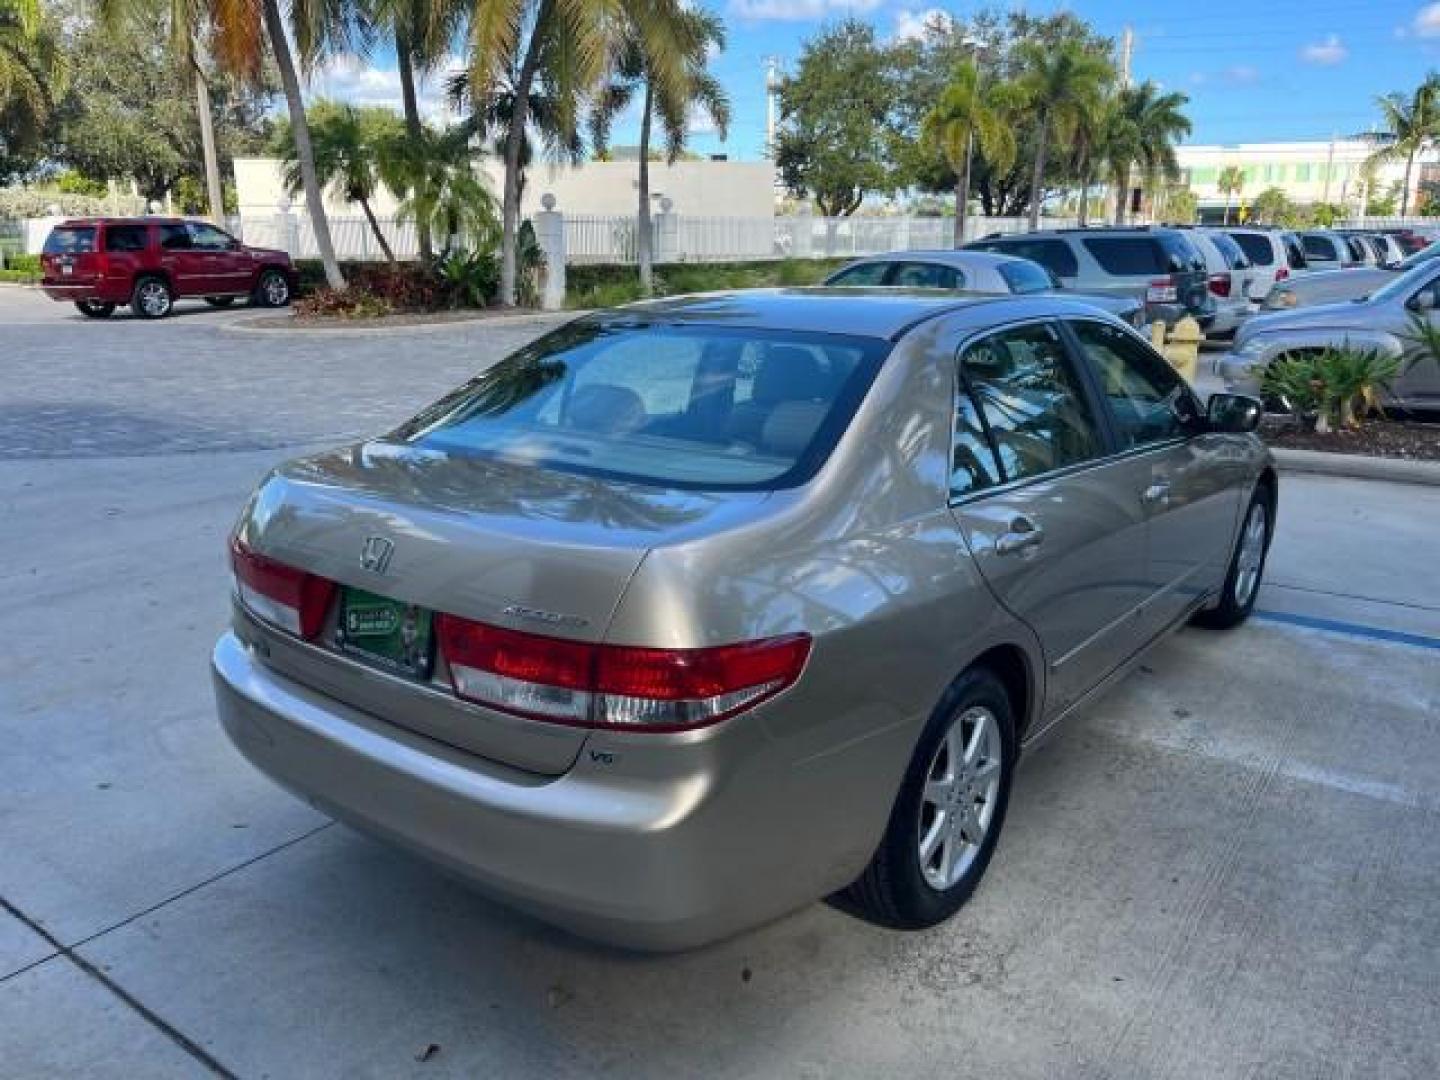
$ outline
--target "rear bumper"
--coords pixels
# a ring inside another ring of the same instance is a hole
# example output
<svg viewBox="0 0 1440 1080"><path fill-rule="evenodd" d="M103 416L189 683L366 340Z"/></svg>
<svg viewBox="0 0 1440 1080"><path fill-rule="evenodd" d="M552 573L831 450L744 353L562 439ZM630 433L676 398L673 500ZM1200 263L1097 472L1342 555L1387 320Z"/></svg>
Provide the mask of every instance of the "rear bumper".
<svg viewBox="0 0 1440 1080"><path fill-rule="evenodd" d="M677 748L673 774L637 767L640 750L624 770L593 762L588 754L565 776L546 777L507 768L395 727L289 680L268 668L231 632L214 649L212 664L220 720L233 743L258 769L323 812L453 869L497 897L587 937L631 948L661 951L694 947L778 916L845 884L861 868L820 844L800 842L777 803L806 788L753 764L761 745L742 747L750 762L727 771L694 747Z"/></svg>
<svg viewBox="0 0 1440 1080"><path fill-rule="evenodd" d="M1221 336L1231 334L1242 324L1259 311L1258 305L1246 299L1239 299L1217 304L1213 320L1205 328L1208 335Z"/></svg>
<svg viewBox="0 0 1440 1080"><path fill-rule="evenodd" d="M40 289L51 299L64 302L75 302L87 300L94 300L104 302L122 303L128 301L128 296L114 296L115 289L106 289L103 282L68 283L61 281L41 280Z"/></svg>

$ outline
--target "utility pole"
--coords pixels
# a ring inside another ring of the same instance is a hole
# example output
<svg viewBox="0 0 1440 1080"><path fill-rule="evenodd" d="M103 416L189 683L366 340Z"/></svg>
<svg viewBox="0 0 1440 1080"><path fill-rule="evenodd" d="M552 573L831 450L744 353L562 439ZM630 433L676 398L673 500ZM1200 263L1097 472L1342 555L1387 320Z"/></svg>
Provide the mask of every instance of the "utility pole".
<svg viewBox="0 0 1440 1080"><path fill-rule="evenodd" d="M1132 26L1126 25L1123 30L1121 42L1120 75L1120 81L1123 86L1129 86L1131 82L1132 61L1134 46L1134 34Z"/></svg>
<svg viewBox="0 0 1440 1080"><path fill-rule="evenodd" d="M777 114L777 96L780 84L779 59L773 55L765 58L766 70L767 125L765 151L766 157L773 160L775 153Z"/></svg>
<svg viewBox="0 0 1440 1080"><path fill-rule="evenodd" d="M1330 186L1334 160L1336 135L1332 132L1329 144L1323 184L1322 203L1328 203L1330 195Z"/></svg>

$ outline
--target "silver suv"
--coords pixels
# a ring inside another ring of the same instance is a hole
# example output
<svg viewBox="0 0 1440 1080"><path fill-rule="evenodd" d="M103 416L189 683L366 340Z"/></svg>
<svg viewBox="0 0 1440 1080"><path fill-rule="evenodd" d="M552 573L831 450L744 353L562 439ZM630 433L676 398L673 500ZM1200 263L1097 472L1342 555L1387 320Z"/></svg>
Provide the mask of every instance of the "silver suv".
<svg viewBox="0 0 1440 1080"><path fill-rule="evenodd" d="M1193 317L1207 330L1216 318L1216 302L1208 287L1208 273L1204 259L1182 230L1160 227L1109 228L1063 229L1011 235L993 235L970 244L966 247L1028 258L1051 270L1068 290L1138 297L1146 303L1146 322L1162 321L1169 327L1187 314Z"/></svg>

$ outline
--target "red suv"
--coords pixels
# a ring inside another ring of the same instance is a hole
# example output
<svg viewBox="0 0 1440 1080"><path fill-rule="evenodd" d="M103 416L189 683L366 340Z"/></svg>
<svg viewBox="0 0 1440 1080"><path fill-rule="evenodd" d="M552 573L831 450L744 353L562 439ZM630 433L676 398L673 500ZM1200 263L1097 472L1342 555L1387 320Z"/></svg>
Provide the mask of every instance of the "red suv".
<svg viewBox="0 0 1440 1080"><path fill-rule="evenodd" d="M176 218L141 218L87 218L66 221L54 227L42 250L42 290L54 300L73 302L84 315L94 318L108 318L117 306L129 304L136 316L151 319L168 316L176 299L198 296L217 308L227 306L242 296L259 306L278 307L288 304L296 286L296 272L287 252L249 247L209 223Z"/></svg>

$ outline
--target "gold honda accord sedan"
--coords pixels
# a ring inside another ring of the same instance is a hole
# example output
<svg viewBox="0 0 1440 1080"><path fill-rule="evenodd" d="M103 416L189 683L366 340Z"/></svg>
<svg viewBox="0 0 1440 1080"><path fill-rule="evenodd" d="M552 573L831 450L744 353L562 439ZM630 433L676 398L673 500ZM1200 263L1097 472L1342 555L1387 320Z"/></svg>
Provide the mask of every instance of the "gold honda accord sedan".
<svg viewBox="0 0 1440 1080"><path fill-rule="evenodd" d="M841 890L873 919L895 928L929 927L954 913L979 884L1001 833L1019 753L1116 679L1164 633L1192 621L1221 628L1243 621L1254 604L1278 505L1276 470L1255 434L1259 403L1227 394L1201 401L1149 344L1118 319L1076 300L819 289L720 294L667 300L582 317L502 360L386 436L278 467L249 498L231 539L235 614L212 657L220 718L235 744L260 770L327 813L456 870L493 895L585 935L637 948L680 949L724 937Z"/></svg>

